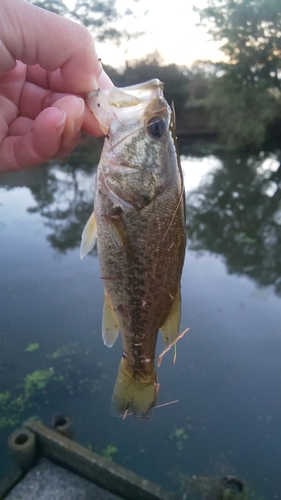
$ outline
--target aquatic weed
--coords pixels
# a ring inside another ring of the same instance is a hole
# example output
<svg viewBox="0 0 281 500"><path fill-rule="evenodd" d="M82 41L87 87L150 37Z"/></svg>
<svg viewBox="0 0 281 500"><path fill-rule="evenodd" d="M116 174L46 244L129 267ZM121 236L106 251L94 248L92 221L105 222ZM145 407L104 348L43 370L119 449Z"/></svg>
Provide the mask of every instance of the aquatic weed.
<svg viewBox="0 0 281 500"><path fill-rule="evenodd" d="M11 395L10 391L8 391L0 393L0 404L2 404L6 402L11 396Z"/></svg>
<svg viewBox="0 0 281 500"><path fill-rule="evenodd" d="M26 347L25 352L32 352L38 349L39 348L39 344L37 343L32 343L30 344Z"/></svg>
<svg viewBox="0 0 281 500"><path fill-rule="evenodd" d="M116 446L108 444L101 452L102 456L103 456L108 459L111 460L113 459L113 455L118 451L118 448Z"/></svg>
<svg viewBox="0 0 281 500"><path fill-rule="evenodd" d="M46 370L37 370L30 374L25 377L24 382L24 388L25 396L28 400L38 389L43 389L46 387L50 380L54 375L54 369L50 368Z"/></svg>
<svg viewBox="0 0 281 500"><path fill-rule="evenodd" d="M16 426L19 422L19 419L13 416L9 417L1 417L0 420L0 429L4 429L3 428Z"/></svg>
<svg viewBox="0 0 281 500"><path fill-rule="evenodd" d="M190 434L193 429L193 428L190 422L191 418L187 417L188 422L184 427L178 428L174 426L172 431L169 436L169 440L173 440L176 442L176 446L179 451L182 451L184 446L184 442L190 438Z"/></svg>
<svg viewBox="0 0 281 500"><path fill-rule="evenodd" d="M20 423L24 413L27 409L31 412L40 410L43 405L49 405L51 400L64 398L72 395L78 392L88 391L92 394L101 389L102 381L106 376L102 369L103 365L96 366L90 362L84 362L91 350L82 348L76 343L71 343L60 348L46 357L52 360L52 366L41 368L25 376L23 382L17 385L12 390L0 392L0 406L1 412L0 429L7 427L12 427ZM41 393L45 393L48 386L48 401L42 399Z"/></svg>
<svg viewBox="0 0 281 500"><path fill-rule="evenodd" d="M58 348L56 351L46 356L50 359L55 360L59 358L63 358L72 356L79 353L88 354L89 350L87 352L83 352L82 348L80 347L78 343L70 343Z"/></svg>
<svg viewBox="0 0 281 500"><path fill-rule="evenodd" d="M188 437L187 433L186 433L184 428L174 428L174 429L170 435L169 437L171 440L175 440L177 449L180 451L183 451L184 441L188 439L189 435Z"/></svg>

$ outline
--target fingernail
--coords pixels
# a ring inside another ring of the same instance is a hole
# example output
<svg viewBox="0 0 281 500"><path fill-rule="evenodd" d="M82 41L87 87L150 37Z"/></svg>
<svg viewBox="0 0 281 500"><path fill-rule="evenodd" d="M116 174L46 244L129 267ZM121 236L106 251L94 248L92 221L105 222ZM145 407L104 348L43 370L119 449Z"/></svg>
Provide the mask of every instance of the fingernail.
<svg viewBox="0 0 281 500"><path fill-rule="evenodd" d="M55 125L57 129L60 129L64 124L66 120L66 114L64 110L58 109L59 113L60 111L61 116L62 116L60 121L55 124L57 125Z"/></svg>

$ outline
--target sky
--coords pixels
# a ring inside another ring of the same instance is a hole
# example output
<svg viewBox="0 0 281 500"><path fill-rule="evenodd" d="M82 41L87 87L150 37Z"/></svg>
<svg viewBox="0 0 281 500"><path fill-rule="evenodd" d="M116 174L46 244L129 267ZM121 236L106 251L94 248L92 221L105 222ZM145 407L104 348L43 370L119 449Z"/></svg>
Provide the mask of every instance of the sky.
<svg viewBox="0 0 281 500"><path fill-rule="evenodd" d="M129 7L135 12L135 17L130 17L120 22L120 26L134 30L145 31L145 35L136 40L132 40L128 42L123 42L119 48L109 43L97 43L97 53L104 63L116 67L122 67L126 60L139 59L157 50L162 56L166 64L172 63L189 66L197 59L217 61L222 59L223 55L219 50L219 43L212 40L203 27L196 26L200 18L193 10L193 1L187 0L158 1L146 0L140 0L136 3L132 0L116 0L117 9L121 11ZM203 8L207 0L196 0L196 7ZM147 15L141 15L147 10Z"/></svg>

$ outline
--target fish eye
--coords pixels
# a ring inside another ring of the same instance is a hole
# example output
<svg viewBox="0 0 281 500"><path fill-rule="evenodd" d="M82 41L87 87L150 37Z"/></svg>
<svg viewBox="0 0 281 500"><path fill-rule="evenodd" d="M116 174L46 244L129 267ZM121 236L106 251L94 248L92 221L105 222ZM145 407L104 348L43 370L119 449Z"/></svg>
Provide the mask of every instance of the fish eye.
<svg viewBox="0 0 281 500"><path fill-rule="evenodd" d="M149 135L154 139L159 139L163 136L166 131L166 121L162 118L158 116L153 116L155 117L150 118L148 122L147 123L146 128Z"/></svg>

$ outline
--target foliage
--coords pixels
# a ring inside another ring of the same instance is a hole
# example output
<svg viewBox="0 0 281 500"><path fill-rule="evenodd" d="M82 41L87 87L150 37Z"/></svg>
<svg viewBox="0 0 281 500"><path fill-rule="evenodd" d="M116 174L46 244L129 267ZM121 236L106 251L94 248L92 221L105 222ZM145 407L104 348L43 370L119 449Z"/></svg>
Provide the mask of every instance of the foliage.
<svg viewBox="0 0 281 500"><path fill-rule="evenodd" d="M65 16L69 16L70 11L66 4L65 4L63 0L27 0L29 1L35 5L41 8L43 8L59 15Z"/></svg>
<svg viewBox="0 0 281 500"><path fill-rule="evenodd" d="M264 81L269 86L281 88L281 82L278 76L281 66L281 7L280 0L208 0L207 7L200 11L201 20L207 27L209 32L215 39L223 42L221 49L229 58L230 64L226 65L227 71L235 74L244 81Z"/></svg>
<svg viewBox="0 0 281 500"><path fill-rule="evenodd" d="M195 103L198 105L203 102L208 96L210 92L213 81L213 75L208 73L207 68L208 67L206 63L201 63L201 65L199 61L193 64L189 72L188 93L188 105ZM214 65L211 65L212 70Z"/></svg>
<svg viewBox="0 0 281 500"><path fill-rule="evenodd" d="M281 82L280 78L281 62L281 0L207 0L207 6L199 11L201 20L215 40L222 41L221 49L228 58L228 61L217 64L217 76L213 78L211 91L206 103L211 113L212 119L220 134L221 141L229 147L236 149L247 146L260 148L265 140L271 124L281 119L280 96Z"/></svg>
<svg viewBox="0 0 281 500"><path fill-rule="evenodd" d="M281 101L275 98L263 84L257 83L252 85L243 83L234 75L227 74L220 77L213 77L212 82L211 91L205 100L205 104L210 113L211 124L218 130L220 142L231 149L239 149L246 148L259 149L265 141L269 127L281 114Z"/></svg>
<svg viewBox="0 0 281 500"><path fill-rule="evenodd" d="M116 27L116 23L121 17L121 16L116 7L116 0L77 0L72 8L70 8L65 0L28 0L35 5L65 17L79 22L90 29L94 30L95 40L100 41L110 40L118 44L121 40L121 39L139 36L140 33L131 33L126 30L118 30ZM127 9L122 15L132 15L131 11Z"/></svg>

